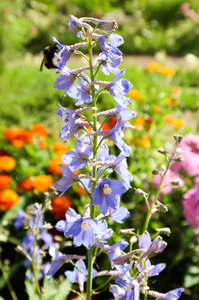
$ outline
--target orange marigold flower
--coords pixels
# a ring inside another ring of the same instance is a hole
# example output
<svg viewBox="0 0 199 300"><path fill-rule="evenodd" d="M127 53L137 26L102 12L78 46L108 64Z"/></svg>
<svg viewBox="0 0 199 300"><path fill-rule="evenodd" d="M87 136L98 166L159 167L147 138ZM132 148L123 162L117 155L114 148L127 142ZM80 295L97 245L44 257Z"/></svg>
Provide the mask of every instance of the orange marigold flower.
<svg viewBox="0 0 199 300"><path fill-rule="evenodd" d="M143 96L141 92L140 92L136 89L131 89L129 92L129 97L130 97L136 100L140 100Z"/></svg>
<svg viewBox="0 0 199 300"><path fill-rule="evenodd" d="M7 210L13 206L17 203L18 203L19 199L19 195L14 191L9 189L5 189L0 192L0 210L6 211Z"/></svg>
<svg viewBox="0 0 199 300"><path fill-rule="evenodd" d="M34 185L33 184L33 180L30 178L26 178L23 180L18 184L19 188L20 188L24 191L27 192L33 189Z"/></svg>
<svg viewBox="0 0 199 300"><path fill-rule="evenodd" d="M0 174L0 189L4 189L9 187L11 184L11 177L9 175L5 174Z"/></svg>
<svg viewBox="0 0 199 300"><path fill-rule="evenodd" d="M60 159L61 158L57 158L50 160L50 162L48 167L48 171L51 173L56 175L57 176L61 176L63 174L59 167L59 164L62 163Z"/></svg>
<svg viewBox="0 0 199 300"><path fill-rule="evenodd" d="M180 96L181 92L181 90L178 86L174 86L176 87L173 87L172 92L172 94L176 96Z"/></svg>
<svg viewBox="0 0 199 300"><path fill-rule="evenodd" d="M81 195L84 196L88 195L87 194L86 191L82 186L78 185L76 189L76 192Z"/></svg>
<svg viewBox="0 0 199 300"><path fill-rule="evenodd" d="M102 130L109 130L113 128L114 127L115 127L117 120L116 118L111 118L109 121L104 123L102 127Z"/></svg>
<svg viewBox="0 0 199 300"><path fill-rule="evenodd" d="M140 126L144 126L146 122L145 121L143 118L139 117L137 117L136 120L135 124L134 125L134 126L139 127Z"/></svg>
<svg viewBox="0 0 199 300"><path fill-rule="evenodd" d="M31 127L31 131L34 135L38 136L47 137L48 135L48 131L46 127L44 125L40 124L35 124Z"/></svg>
<svg viewBox="0 0 199 300"><path fill-rule="evenodd" d="M46 150L47 149L47 145L46 145L45 141L41 141L43 140L39 141L38 142L38 146L42 149Z"/></svg>
<svg viewBox="0 0 199 300"><path fill-rule="evenodd" d="M60 157L67 152L70 151L70 148L67 146L63 144L59 143L52 143L51 146L56 152L57 157Z"/></svg>
<svg viewBox="0 0 199 300"><path fill-rule="evenodd" d="M155 113L156 111L156 113L160 112L161 109L160 106L156 105L153 109Z"/></svg>
<svg viewBox="0 0 199 300"><path fill-rule="evenodd" d="M146 148L149 148L150 146L150 140L148 136L142 136L141 141L142 146Z"/></svg>
<svg viewBox="0 0 199 300"><path fill-rule="evenodd" d="M145 68L145 70L146 72L153 71L159 72L162 67L162 65L160 63L156 62L150 62Z"/></svg>
<svg viewBox="0 0 199 300"><path fill-rule="evenodd" d="M33 181L33 185L35 189L36 190L42 192L46 192L44 191L50 190L48 189L52 186L53 182L53 179L51 175L39 175L35 177Z"/></svg>
<svg viewBox="0 0 199 300"><path fill-rule="evenodd" d="M172 67L168 66L164 66L166 67L162 67L159 71L160 73L166 76L173 76L175 73L175 71Z"/></svg>
<svg viewBox="0 0 199 300"><path fill-rule="evenodd" d="M12 144L19 148L23 147L23 146L25 143L30 144L32 144L33 139L32 138L32 133L26 130L22 129L18 128L20 129L6 129L3 131L4 137L7 140Z"/></svg>
<svg viewBox="0 0 199 300"><path fill-rule="evenodd" d="M0 172L7 171L5 172L9 172L13 170L16 164L16 160L13 158L9 156L0 156Z"/></svg>
<svg viewBox="0 0 199 300"><path fill-rule="evenodd" d="M166 104L173 106L178 106L179 105L179 101L178 100L170 99L172 98L167 98L166 100Z"/></svg>
<svg viewBox="0 0 199 300"><path fill-rule="evenodd" d="M54 198L51 203L52 207L52 211L57 219L65 219L65 214L68 208L71 207L71 202L69 198L64 195L64 196Z"/></svg>
<svg viewBox="0 0 199 300"><path fill-rule="evenodd" d="M185 125L183 121L179 119L174 119L172 123L173 125L176 129L183 128L184 128Z"/></svg>
<svg viewBox="0 0 199 300"><path fill-rule="evenodd" d="M175 118L170 115L165 115L163 119L164 119L165 123L170 124L173 122L174 119Z"/></svg>

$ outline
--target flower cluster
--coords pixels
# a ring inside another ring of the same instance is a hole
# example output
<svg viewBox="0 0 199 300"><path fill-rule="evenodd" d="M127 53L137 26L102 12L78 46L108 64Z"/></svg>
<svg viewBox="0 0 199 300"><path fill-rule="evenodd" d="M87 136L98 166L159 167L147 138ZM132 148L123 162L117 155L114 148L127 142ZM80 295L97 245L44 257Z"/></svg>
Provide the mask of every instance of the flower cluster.
<svg viewBox="0 0 199 300"><path fill-rule="evenodd" d="M182 292L182 288L163 294L150 290L148 283L148 278L157 275L165 268L165 264L151 265L150 258L162 252L167 245L159 235L152 242L149 234L146 230L139 238L139 248L126 253L122 252L127 246L133 247L123 239L111 245L110 239L114 231L109 226L109 220L121 223L131 214L125 207L120 206L122 195L127 192L133 179L132 174L128 171L127 160L132 149L123 140L125 131L134 128L129 121L136 116L136 112L128 107L131 102L126 95L132 88L132 84L126 79L122 77L126 70L120 70L118 66L122 60L122 53L118 48L123 42L123 38L115 32L117 26L115 21L106 21L93 18L77 18L71 15L69 23L69 30L76 33L77 37L81 37L85 41L70 46L61 44L53 37L59 51L55 53L57 57L57 72L58 76L53 87L64 91L63 96L67 95L76 100L75 106L86 105L71 111L58 103L59 107L57 113L62 119L64 123L59 136L66 142L70 136L76 137L75 151L69 151L62 155L60 169L64 176L54 183L54 188L58 190L61 197L74 183L85 189L89 201L85 205L83 215L70 208L66 211L65 220L59 221L55 226L58 231L62 232L65 237L72 238L75 247L84 246L87 250L88 270L82 258L74 266L74 272L66 271L65 274L71 282L78 283L80 292L84 291L84 282L87 280L86 299L90 300L93 292L92 282L94 277L109 276L116 279L115 284L110 284L110 291L116 299L139 299L140 292L145 295L145 300L149 294L157 299L178 299ZM51 278L63 264L66 256L54 248L50 248L49 254L55 259L47 273ZM98 113L97 104L102 93L109 93L116 102L115 107ZM110 264L111 270L97 271L93 268L94 261L102 252L107 254ZM69 69L66 65L71 56L76 54L83 56L88 65L75 69ZM103 129L103 124L107 123L111 118L115 119L114 126L109 129ZM108 140L116 147L117 156L113 155L107 145ZM92 50L97 45L101 50L100 54L93 60ZM97 78L100 69L110 80L102 81ZM88 57L80 51L82 46L88 48ZM171 70L165 70L165 75L171 75ZM100 117L105 117L102 123Z"/></svg>

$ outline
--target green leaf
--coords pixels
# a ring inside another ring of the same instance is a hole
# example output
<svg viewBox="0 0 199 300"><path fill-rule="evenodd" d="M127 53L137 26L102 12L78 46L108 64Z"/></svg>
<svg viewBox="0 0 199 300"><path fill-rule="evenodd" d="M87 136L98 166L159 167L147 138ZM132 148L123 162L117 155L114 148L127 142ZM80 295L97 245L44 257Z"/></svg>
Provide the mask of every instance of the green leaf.
<svg viewBox="0 0 199 300"><path fill-rule="evenodd" d="M29 296L29 299L34 300L40 300L40 299L37 293L36 292L36 288L33 282L30 282L27 278L25 281L26 291Z"/></svg>
<svg viewBox="0 0 199 300"><path fill-rule="evenodd" d="M22 261L20 261L22 260L18 261L12 265L7 273L8 278L10 279L14 276L17 271L21 266L22 265ZM6 282L3 276L1 276L0 279L0 291L6 284Z"/></svg>
<svg viewBox="0 0 199 300"><path fill-rule="evenodd" d="M55 300L53 299L60 300L65 300L71 291L71 287L72 285L70 281L67 278L62 281L58 280L56 280L53 278L52 277L49 281L45 276L44 283L44 288L43 286L44 291L44 295L43 300Z"/></svg>
<svg viewBox="0 0 199 300"><path fill-rule="evenodd" d="M184 286L187 288L189 288L195 285L198 285L199 283L199 267L195 266L190 266L188 270L188 274L186 276L185 274Z"/></svg>

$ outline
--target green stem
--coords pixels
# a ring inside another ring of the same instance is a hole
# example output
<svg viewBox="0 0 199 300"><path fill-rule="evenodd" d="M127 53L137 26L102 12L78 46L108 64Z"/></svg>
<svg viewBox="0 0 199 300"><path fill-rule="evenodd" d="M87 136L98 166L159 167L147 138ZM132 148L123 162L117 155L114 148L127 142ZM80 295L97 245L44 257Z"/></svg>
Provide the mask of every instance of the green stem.
<svg viewBox="0 0 199 300"><path fill-rule="evenodd" d="M38 217L37 221L37 225L36 230L34 243L33 248L32 261L32 265L33 273L35 281L36 287L37 292L40 299L41 300L43 299L39 283L37 277L36 267L35 260L35 251L37 243L37 238L40 231L39 230L38 226L39 226L40 219L42 212Z"/></svg>
<svg viewBox="0 0 199 300"><path fill-rule="evenodd" d="M15 291L14 291L8 276L7 277L7 273L4 269L4 268L1 258L1 254L0 257L0 269L2 272L3 277L6 283L8 288L13 300L18 300L17 295L16 297Z"/></svg>
<svg viewBox="0 0 199 300"><path fill-rule="evenodd" d="M95 247L93 246L87 251L88 267L87 287L87 291L86 300L90 300L92 295L92 277L93 263L93 259ZM91 82L94 81L94 76L92 62L93 61L92 56L93 58L92 51L92 40L90 37L88 41L89 47L89 58L90 76ZM93 141L93 160L97 162L97 136L94 136ZM93 168L93 178L95 179L93 182L92 190L94 190L96 185L97 172L97 168L95 165ZM91 91L93 104L96 108L96 102L94 85L91 85ZM94 219L95 215L95 208L92 204L92 200L91 199L90 206L90 218ZM93 130L96 131L97 129L97 117L93 117ZM94 114L97 113L97 109L96 111L95 109Z"/></svg>
<svg viewBox="0 0 199 300"><path fill-rule="evenodd" d="M176 153L177 147L177 145L174 152L174 153L171 158L172 159L168 160L168 165L167 163L166 169L163 174L161 181L157 190L153 201L149 209L148 210L143 229L143 233L147 230L149 222L150 222L151 217L153 208L156 202L159 195L160 191L162 188L162 184L168 170L173 162L173 159Z"/></svg>

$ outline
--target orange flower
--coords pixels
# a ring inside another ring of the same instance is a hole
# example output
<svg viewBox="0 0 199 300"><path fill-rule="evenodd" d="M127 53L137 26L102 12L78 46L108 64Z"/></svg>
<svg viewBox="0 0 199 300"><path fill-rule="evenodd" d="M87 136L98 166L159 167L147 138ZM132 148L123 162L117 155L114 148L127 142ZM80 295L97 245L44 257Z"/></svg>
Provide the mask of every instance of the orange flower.
<svg viewBox="0 0 199 300"><path fill-rule="evenodd" d="M178 86L174 86L176 87L173 87L172 92L172 94L176 96L180 96L181 92L180 88Z"/></svg>
<svg viewBox="0 0 199 300"><path fill-rule="evenodd" d="M42 149L46 150L47 148L47 146L45 142L46 141L42 141L42 140L38 142L38 146Z"/></svg>
<svg viewBox="0 0 199 300"><path fill-rule="evenodd" d="M137 116L136 121L134 125L134 126L138 127L146 125L145 124L145 120L143 118L139 117L138 118Z"/></svg>
<svg viewBox="0 0 199 300"><path fill-rule="evenodd" d="M166 100L166 104L173 106L178 106L179 105L179 101L178 100L170 99L172 98L167 98Z"/></svg>
<svg viewBox="0 0 199 300"><path fill-rule="evenodd" d="M32 144L32 133L26 130L22 129L18 128L20 129L6 129L3 131L4 137L7 140L12 144L16 146L18 148L22 148L25 143Z"/></svg>
<svg viewBox="0 0 199 300"><path fill-rule="evenodd" d="M7 171L5 172L9 172L12 171L16 164L16 160L13 158L9 156L0 156L0 172Z"/></svg>
<svg viewBox="0 0 199 300"><path fill-rule="evenodd" d="M36 176L33 182L33 187L34 185L35 190L42 192L44 192L48 190L49 190L50 187L53 183L53 179L51 175L40 175Z"/></svg>
<svg viewBox="0 0 199 300"><path fill-rule="evenodd" d="M83 187L82 188L79 184L76 189L76 192L79 194L83 196L87 195L86 191Z"/></svg>
<svg viewBox="0 0 199 300"><path fill-rule="evenodd" d="M159 112L160 112L161 109L159 105L158 107L157 105L153 108L154 112L158 113Z"/></svg>
<svg viewBox="0 0 199 300"><path fill-rule="evenodd" d="M63 174L59 167L59 165L61 162L60 158L56 158L51 160L50 161L48 168L48 171L51 173L56 175L57 176L61 176Z"/></svg>
<svg viewBox="0 0 199 300"><path fill-rule="evenodd" d="M48 132L47 129L44 125L40 124L35 124L31 127L31 131L34 135L39 136L46 137L48 136Z"/></svg>
<svg viewBox="0 0 199 300"><path fill-rule="evenodd" d="M159 72L162 67L162 65L160 63L156 62L152 62L148 64L145 68L145 70L146 72L153 71Z"/></svg>
<svg viewBox="0 0 199 300"><path fill-rule="evenodd" d="M65 214L68 208L71 207L71 202L69 198L65 196L60 196L62 197L57 197L53 199L51 205L52 203L52 212L56 215L54 216L58 219L65 219Z"/></svg>
<svg viewBox="0 0 199 300"><path fill-rule="evenodd" d="M113 128L114 127L115 127L117 120L116 118L111 118L109 121L104 123L102 127L102 130L109 130Z"/></svg>
<svg viewBox="0 0 199 300"><path fill-rule="evenodd" d="M164 119L165 123L170 124L173 122L174 118L170 115L165 115L163 119Z"/></svg>
<svg viewBox="0 0 199 300"><path fill-rule="evenodd" d="M19 189L20 187L23 191L27 192L33 189L34 185L33 187L33 180L29 178L27 178L23 180L19 183Z"/></svg>
<svg viewBox="0 0 199 300"><path fill-rule="evenodd" d="M17 202L18 204L19 199L19 195L14 191L9 189L5 189L0 192L0 210L6 211L7 210L11 207L15 205Z"/></svg>
<svg viewBox="0 0 199 300"><path fill-rule="evenodd" d="M52 143L51 146L56 152L57 157L60 157L64 154L70 150L71 149L67 146L63 144L59 143Z"/></svg>
<svg viewBox="0 0 199 300"><path fill-rule="evenodd" d="M150 140L148 136L143 136L141 139L141 143L143 147L148 148L150 147Z"/></svg>
<svg viewBox="0 0 199 300"><path fill-rule="evenodd" d="M176 129L183 128L184 128L185 125L183 121L179 119L174 119L172 123L173 125Z"/></svg>
<svg viewBox="0 0 199 300"><path fill-rule="evenodd" d="M0 174L0 189L4 189L9 187L7 186L10 186L11 182L11 177L9 175L5 174Z"/></svg>
<svg viewBox="0 0 199 300"><path fill-rule="evenodd" d="M175 73L175 71L172 67L168 66L164 66L166 67L162 67L159 71L160 73L166 76L173 76Z"/></svg>
<svg viewBox="0 0 199 300"><path fill-rule="evenodd" d="M136 89L131 89L129 92L129 97L130 97L136 100L140 100L143 96L141 92L140 92Z"/></svg>

